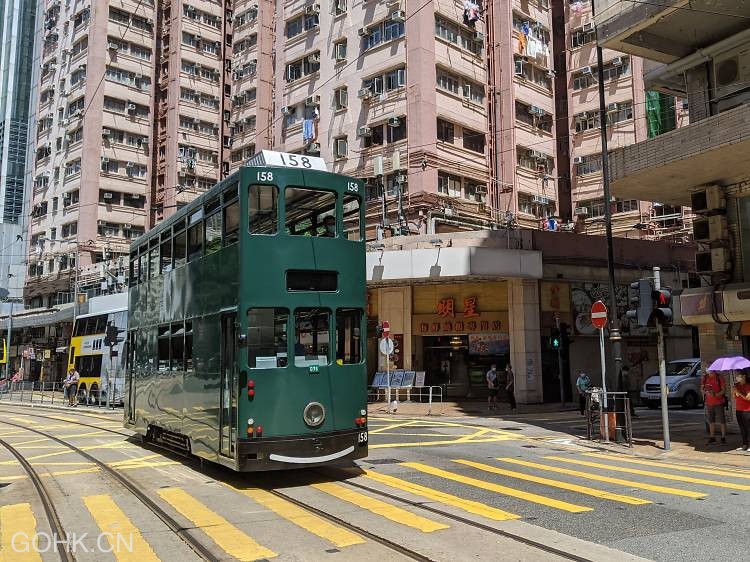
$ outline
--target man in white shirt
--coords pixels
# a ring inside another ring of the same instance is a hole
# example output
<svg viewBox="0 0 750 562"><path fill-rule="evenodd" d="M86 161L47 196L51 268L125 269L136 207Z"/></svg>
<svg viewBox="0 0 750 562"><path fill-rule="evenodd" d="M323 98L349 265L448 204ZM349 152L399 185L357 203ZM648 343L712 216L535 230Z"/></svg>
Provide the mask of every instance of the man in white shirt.
<svg viewBox="0 0 750 562"><path fill-rule="evenodd" d="M486 374L486 379L488 390L488 409L491 410L496 408L497 382L497 365L492 363L490 370Z"/></svg>
<svg viewBox="0 0 750 562"><path fill-rule="evenodd" d="M63 388L64 388L65 395L68 399L68 407L74 407L78 405L74 402L77 396L78 381L79 383L80 376L78 372L75 368L71 368L64 382Z"/></svg>

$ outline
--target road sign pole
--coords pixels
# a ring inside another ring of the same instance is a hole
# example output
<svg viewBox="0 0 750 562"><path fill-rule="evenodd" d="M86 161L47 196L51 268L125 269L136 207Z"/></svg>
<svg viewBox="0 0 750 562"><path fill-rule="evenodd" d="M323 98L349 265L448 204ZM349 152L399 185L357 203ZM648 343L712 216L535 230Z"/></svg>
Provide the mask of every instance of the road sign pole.
<svg viewBox="0 0 750 562"><path fill-rule="evenodd" d="M669 451L671 446L668 413L668 393L666 377L666 369L664 347L663 327L658 317L656 321L657 335L657 347L660 382L660 390L664 448L665 451ZM654 279L654 287L657 291L661 288L660 281L660 267L653 267Z"/></svg>
<svg viewBox="0 0 750 562"><path fill-rule="evenodd" d="M557 350L558 367L559 379L559 383L561 402L561 407L565 408L565 386L563 378L562 344L563 340L561 331L560 330L560 319L558 313L555 316L555 324L558 331L558 336L560 339L560 344Z"/></svg>
<svg viewBox="0 0 750 562"><path fill-rule="evenodd" d="M602 376L602 399L604 423L604 438L605 442L609 442L608 411L607 397L606 376L605 343L604 345L604 330L599 328L600 342L600 352Z"/></svg>

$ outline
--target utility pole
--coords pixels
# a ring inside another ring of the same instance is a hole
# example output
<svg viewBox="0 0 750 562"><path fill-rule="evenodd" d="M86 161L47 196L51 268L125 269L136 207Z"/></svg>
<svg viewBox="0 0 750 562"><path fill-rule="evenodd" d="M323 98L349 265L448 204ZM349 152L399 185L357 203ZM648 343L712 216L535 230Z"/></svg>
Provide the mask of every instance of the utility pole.
<svg viewBox="0 0 750 562"><path fill-rule="evenodd" d="M558 370L559 376L559 383L561 406L565 408L565 386L563 378L562 343L564 339L560 327L560 321L559 314L555 312L555 323L560 339L560 344L557 349Z"/></svg>
<svg viewBox="0 0 750 562"><path fill-rule="evenodd" d="M599 105L602 171L603 181L603 191L607 248L609 302L610 322L610 338L614 362L614 374L619 378L622 360L621 355L621 338L617 315L617 299L615 289L614 256L612 226L612 210L611 206L612 200L608 166L607 109L605 99L603 60L603 53L598 38L598 28L595 28L597 40L597 74ZM592 16L593 16L594 4L592 1Z"/></svg>
<svg viewBox="0 0 750 562"><path fill-rule="evenodd" d="M5 376L6 380L10 381L10 349L11 345L12 323L14 302L9 292L8 301L10 305L10 309L8 319L8 324L6 338L5 361L6 361L5 368ZM8 290L10 293L10 280L12 276L10 272L11 268L9 263L7 276L8 282Z"/></svg>
<svg viewBox="0 0 750 562"><path fill-rule="evenodd" d="M665 356L664 347L664 341L662 321L656 318L658 363L659 369L661 406L663 430L664 450L669 451L671 446L668 413L668 405ZM660 272L660 267L653 267L654 279L654 289L657 291L661 289Z"/></svg>

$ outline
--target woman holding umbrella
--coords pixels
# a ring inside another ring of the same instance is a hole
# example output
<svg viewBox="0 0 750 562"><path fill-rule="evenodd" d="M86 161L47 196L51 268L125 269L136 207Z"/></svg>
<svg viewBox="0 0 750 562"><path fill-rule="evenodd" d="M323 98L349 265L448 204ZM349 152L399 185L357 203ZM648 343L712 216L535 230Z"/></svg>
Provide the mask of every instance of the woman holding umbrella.
<svg viewBox="0 0 750 562"><path fill-rule="evenodd" d="M702 385L705 395L705 403L707 408L710 437L708 443L715 443L715 425L717 421L720 425L722 437L721 442L726 444L726 421L724 410L726 398L724 381L719 372L735 371L750 368L750 361L741 356L716 359L708 368L708 373L704 379ZM739 383L733 387L732 394L737 399L737 418L742 432L743 444L743 450L747 450L747 427L746 423L750 422L746 413L740 414L740 407L745 407L744 403L740 405L738 394L743 392L743 403L750 395L750 388L746 388L744 376L741 381L742 385L738 391Z"/></svg>
<svg viewBox="0 0 750 562"><path fill-rule="evenodd" d="M732 393L735 398L737 421L741 432L742 444L738 450L747 451L750 445L750 383L748 383L747 374L748 368L738 374L738 380L732 389Z"/></svg>

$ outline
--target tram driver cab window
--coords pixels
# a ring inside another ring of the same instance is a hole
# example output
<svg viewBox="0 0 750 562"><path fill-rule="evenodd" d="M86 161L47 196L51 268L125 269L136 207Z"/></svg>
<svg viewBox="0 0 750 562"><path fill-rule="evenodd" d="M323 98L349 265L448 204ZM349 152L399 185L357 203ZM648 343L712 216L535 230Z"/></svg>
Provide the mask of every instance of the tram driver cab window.
<svg viewBox="0 0 750 562"><path fill-rule="evenodd" d="M330 323L330 311L326 309L313 308L296 309L295 319L294 365L298 367L321 366L327 365L330 345L329 331Z"/></svg>
<svg viewBox="0 0 750 562"><path fill-rule="evenodd" d="M281 308L249 308L248 313L248 366L252 369L268 369L285 367L288 363L287 330L289 313L287 309Z"/></svg>
<svg viewBox="0 0 750 562"><path fill-rule="evenodd" d="M336 195L332 192L292 187L288 187L285 191L285 230L287 234L296 236L337 237L336 204Z"/></svg>

